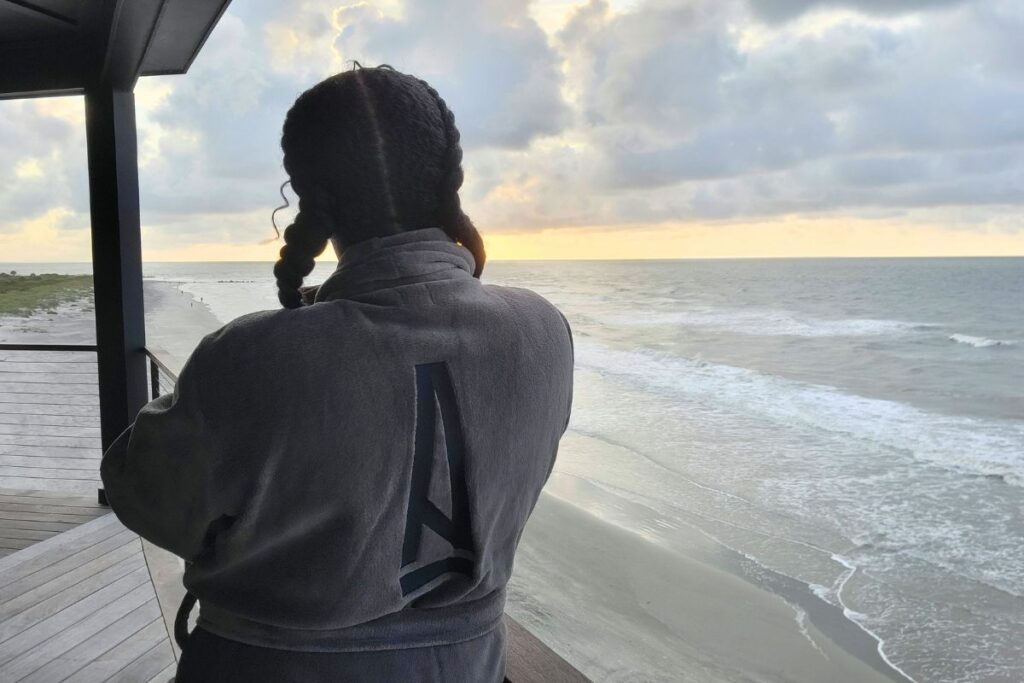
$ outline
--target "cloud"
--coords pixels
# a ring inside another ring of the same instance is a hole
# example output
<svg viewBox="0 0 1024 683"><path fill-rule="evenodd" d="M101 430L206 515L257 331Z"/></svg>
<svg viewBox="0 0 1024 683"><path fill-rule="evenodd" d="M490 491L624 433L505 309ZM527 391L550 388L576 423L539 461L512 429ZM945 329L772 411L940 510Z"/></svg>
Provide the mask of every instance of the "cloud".
<svg viewBox="0 0 1024 683"><path fill-rule="evenodd" d="M743 28L757 24L745 2L648 2L627 13L614 13L603 0L593 0L581 8L558 35L576 98L580 127L595 159L590 211L622 221L760 217L799 211L829 211L886 207L903 210L948 204L1015 204L1021 202L1024 121L1016 114L1024 108L1024 78L1015 61L1022 47L1008 36L1024 34L1024 15L1011 3L960 6L921 16L909 26L839 17L813 29L787 25L759 31L755 41Z"/></svg>
<svg viewBox="0 0 1024 683"><path fill-rule="evenodd" d="M959 4L967 0L748 0L753 11L758 18L772 22L784 21L798 16L810 10L822 8L847 8L871 14L886 15L895 15Z"/></svg>
<svg viewBox="0 0 1024 683"><path fill-rule="evenodd" d="M305 88L357 60L369 64L386 63L424 78L437 87L455 113L466 147L464 205L484 232L575 226L617 226L765 220L784 215L948 217L951 224L1014 226L1024 231L1024 117L1024 4L1011 0L985 2L856 0L648 0L632 3L581 0L561 27L546 14L547 33L530 17L538 12L525 0L390 0L353 4L322 0L291 3L254 0L231 5L187 76L144 78L137 87L142 205L147 241L169 254L193 244L254 244L272 234L268 224L284 174L278 140L286 111ZM82 225L88 216L81 99L4 103L0 120L0 203L7 218L0 231L49 215L47 226Z"/></svg>
<svg viewBox="0 0 1024 683"><path fill-rule="evenodd" d="M385 62L426 79L446 98L457 117L466 150L521 150L540 137L557 133L568 121L569 110L562 98L560 60L537 25L526 15L527 3L406 3L402 14L385 14L365 4L339 7L332 2L308 2L286 8L266 1L237 7L226 13L187 77L171 77L142 81L140 90L154 90L139 129L148 152L141 170L143 218L146 225L163 226L181 242L208 238L212 232L232 241L256 240L268 236L264 222L250 226L236 216L262 206L267 216L277 203L277 187L286 177L281 167L280 134L286 112L300 92L333 72L349 68L351 58L370 65Z"/></svg>
<svg viewBox="0 0 1024 683"><path fill-rule="evenodd" d="M569 111L561 95L561 60L549 46L545 34L529 15L526 0L473 0L408 0L400 17L387 16L364 4L343 8L336 13L336 21L343 27L336 37L335 48L343 58L368 60L371 64L386 63L429 81L454 111L467 148L490 146L515 149L523 148L537 137L559 133L568 121Z"/></svg>
<svg viewBox="0 0 1024 683"><path fill-rule="evenodd" d="M0 160L0 203L4 220L0 221L0 231L10 231L17 222L36 218L47 213L55 206L88 213L84 120L81 97L46 100L7 101L0 104Z"/></svg>

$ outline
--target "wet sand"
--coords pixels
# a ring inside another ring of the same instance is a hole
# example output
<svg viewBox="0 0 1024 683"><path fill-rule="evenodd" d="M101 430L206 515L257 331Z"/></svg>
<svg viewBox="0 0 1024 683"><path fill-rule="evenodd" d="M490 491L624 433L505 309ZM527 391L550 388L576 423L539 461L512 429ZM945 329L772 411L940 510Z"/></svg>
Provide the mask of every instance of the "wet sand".
<svg viewBox="0 0 1024 683"><path fill-rule="evenodd" d="M147 346L172 370L177 372L203 336L220 328L223 324L213 315L205 304L194 300L190 294L180 291L178 285L168 282L147 280L143 283L146 308Z"/></svg>
<svg viewBox="0 0 1024 683"><path fill-rule="evenodd" d="M527 528L517 556L507 611L591 678L598 681L819 681L862 683L905 680L879 657L873 640L841 615L841 611L795 586L792 595L779 595L732 572L728 555L708 545L714 542L693 531L694 555L686 556L658 546L545 492ZM637 670L636 661L644 661L643 670ZM707 561L717 553L722 561Z"/></svg>
<svg viewBox="0 0 1024 683"><path fill-rule="evenodd" d="M46 310L40 310L26 316L14 315L0 316L0 343L45 344L95 344L95 322L91 299L75 299L61 303L53 308L53 312Z"/></svg>

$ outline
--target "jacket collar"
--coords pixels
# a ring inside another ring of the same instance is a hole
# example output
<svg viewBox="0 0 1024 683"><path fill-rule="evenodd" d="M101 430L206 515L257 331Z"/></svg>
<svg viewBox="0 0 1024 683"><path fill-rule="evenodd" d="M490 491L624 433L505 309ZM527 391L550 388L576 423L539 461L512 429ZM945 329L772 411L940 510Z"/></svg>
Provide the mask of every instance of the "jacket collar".
<svg viewBox="0 0 1024 683"><path fill-rule="evenodd" d="M313 303L351 297L372 291L413 283L458 278L471 278L476 264L471 252L454 241L440 227L428 227L364 240L348 247L342 253L337 269L321 284Z"/></svg>

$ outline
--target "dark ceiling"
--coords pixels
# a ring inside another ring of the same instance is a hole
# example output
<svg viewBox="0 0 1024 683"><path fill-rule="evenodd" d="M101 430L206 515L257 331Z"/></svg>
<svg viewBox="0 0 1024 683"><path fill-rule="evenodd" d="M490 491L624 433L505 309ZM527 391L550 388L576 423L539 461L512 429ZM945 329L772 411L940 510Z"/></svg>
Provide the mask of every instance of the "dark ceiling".
<svg viewBox="0 0 1024 683"><path fill-rule="evenodd" d="M120 89L132 89L138 76L185 73L230 1L226 0L0 0L0 98L24 97L79 92L93 85L107 84Z"/></svg>

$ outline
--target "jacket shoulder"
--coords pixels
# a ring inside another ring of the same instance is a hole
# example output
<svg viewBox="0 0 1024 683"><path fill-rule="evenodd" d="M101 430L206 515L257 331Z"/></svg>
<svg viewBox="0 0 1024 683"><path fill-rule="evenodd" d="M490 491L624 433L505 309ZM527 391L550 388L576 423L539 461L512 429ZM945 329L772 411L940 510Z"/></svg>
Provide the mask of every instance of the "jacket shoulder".
<svg viewBox="0 0 1024 683"><path fill-rule="evenodd" d="M541 294L528 288L505 285L486 284L482 286L487 293L500 298L510 305L528 312L554 314L561 313L557 307Z"/></svg>
<svg viewBox="0 0 1024 683"><path fill-rule="evenodd" d="M515 310L527 318L535 320L539 319L543 325L559 325L564 326L569 338L570 347L573 345L571 327L566 317L559 308L541 294L528 288L503 285L489 285L483 285L484 290L503 299Z"/></svg>
<svg viewBox="0 0 1024 683"><path fill-rule="evenodd" d="M309 340L311 332L310 327L315 325L304 309L275 309L254 312L240 316L205 336L196 347L192 355L202 355L205 359L202 363L209 373L217 374L221 371L234 375L234 381L241 381L237 374L245 368L256 369L270 367L292 354L301 339Z"/></svg>

